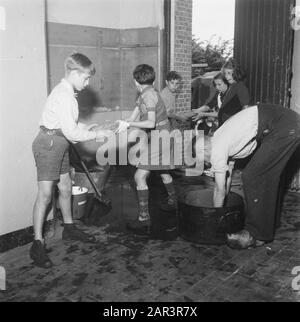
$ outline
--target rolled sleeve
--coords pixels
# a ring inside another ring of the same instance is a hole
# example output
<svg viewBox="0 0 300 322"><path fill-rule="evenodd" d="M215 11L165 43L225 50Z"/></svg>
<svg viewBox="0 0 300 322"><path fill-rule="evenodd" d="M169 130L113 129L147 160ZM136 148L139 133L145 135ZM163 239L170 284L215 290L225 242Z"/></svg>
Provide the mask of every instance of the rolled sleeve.
<svg viewBox="0 0 300 322"><path fill-rule="evenodd" d="M151 91L147 91L149 92L144 93L142 97L144 103L146 107L148 112L152 111L156 111L156 107L158 102L158 98L155 92Z"/></svg>
<svg viewBox="0 0 300 322"><path fill-rule="evenodd" d="M212 148L211 157L212 171L216 173L226 173L229 169L228 163L229 155L229 148L225 141L219 137L217 138L213 137L212 140Z"/></svg>
<svg viewBox="0 0 300 322"><path fill-rule="evenodd" d="M96 133L92 131L87 130L82 127L78 126L77 122L77 118L76 111L74 108L74 104L72 100L69 96L65 95L66 96L60 96L58 104L60 105L58 109L57 108L59 120L61 127L63 133L67 139L73 142L82 142L96 139Z"/></svg>

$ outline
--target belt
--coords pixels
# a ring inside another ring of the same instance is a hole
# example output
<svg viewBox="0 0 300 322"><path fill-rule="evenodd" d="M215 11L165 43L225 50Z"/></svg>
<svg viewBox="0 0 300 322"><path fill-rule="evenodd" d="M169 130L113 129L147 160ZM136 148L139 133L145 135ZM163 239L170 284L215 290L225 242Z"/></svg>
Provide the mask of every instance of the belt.
<svg viewBox="0 0 300 322"><path fill-rule="evenodd" d="M40 130L44 133L50 135L55 135L64 137L64 136L61 129L49 129L42 125L41 127L40 125Z"/></svg>
<svg viewBox="0 0 300 322"><path fill-rule="evenodd" d="M169 120L167 119L164 120L160 122L156 123L156 126L163 126L168 124Z"/></svg>

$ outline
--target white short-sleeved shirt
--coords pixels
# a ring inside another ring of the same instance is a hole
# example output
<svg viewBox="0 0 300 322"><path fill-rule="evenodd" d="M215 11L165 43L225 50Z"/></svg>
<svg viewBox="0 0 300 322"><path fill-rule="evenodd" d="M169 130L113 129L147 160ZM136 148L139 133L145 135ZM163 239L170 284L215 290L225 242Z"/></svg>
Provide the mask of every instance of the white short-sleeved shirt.
<svg viewBox="0 0 300 322"><path fill-rule="evenodd" d="M78 119L79 113L78 105L72 85L66 80L62 79L60 83L54 88L48 97L44 108L40 122L40 125L42 125L49 129L61 129L63 133L67 139L73 142L81 142L96 139L96 133L89 131L85 129L78 123Z"/></svg>
<svg viewBox="0 0 300 322"><path fill-rule="evenodd" d="M212 148L211 157L212 171L219 173L223 173L228 171L228 162L229 158L236 159L244 158L252 154L257 146L257 142L255 139L258 129L258 106L252 106L236 114L226 121L214 134L212 141Z"/></svg>

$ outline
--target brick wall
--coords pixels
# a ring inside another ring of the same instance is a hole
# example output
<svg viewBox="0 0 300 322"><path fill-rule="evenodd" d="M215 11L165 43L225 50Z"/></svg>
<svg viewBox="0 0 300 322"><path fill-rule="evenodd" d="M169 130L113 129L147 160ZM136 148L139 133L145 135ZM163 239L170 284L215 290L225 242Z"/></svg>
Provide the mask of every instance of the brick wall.
<svg viewBox="0 0 300 322"><path fill-rule="evenodd" d="M192 0L175 0L175 19L174 60L174 69L182 75L183 79L183 87L180 95L177 100L177 110L180 111L186 110L190 110L191 104L191 75L192 53Z"/></svg>

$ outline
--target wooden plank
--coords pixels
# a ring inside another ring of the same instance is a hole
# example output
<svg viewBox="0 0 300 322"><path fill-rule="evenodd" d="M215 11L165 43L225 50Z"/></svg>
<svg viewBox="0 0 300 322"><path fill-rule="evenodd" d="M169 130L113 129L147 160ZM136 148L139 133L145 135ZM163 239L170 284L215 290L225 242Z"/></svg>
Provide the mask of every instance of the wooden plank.
<svg viewBox="0 0 300 322"><path fill-rule="evenodd" d="M47 23L48 41L49 81L51 90L57 84L64 75L63 67L65 58L74 51L81 52L89 57L95 65L97 71L95 76L91 78L89 88L78 95L78 99L80 107L80 114L81 118L88 117L92 110L92 106L104 106L110 108L114 108L118 106L125 110L133 108L135 104L136 90L133 82L132 75L133 70L138 64L147 63L154 67L158 75L162 75L158 69L159 49L158 28L152 28L119 30L82 26L51 23Z"/></svg>
<svg viewBox="0 0 300 322"><path fill-rule="evenodd" d="M136 47L143 46L158 47L158 29L156 28L141 28L137 29L129 29L121 30L120 46L123 47Z"/></svg>
<svg viewBox="0 0 300 322"><path fill-rule="evenodd" d="M86 26L56 23L49 22L46 24L47 32L47 38L48 44L55 45L75 46L79 46L84 47L82 46L99 47L102 42L102 32L101 28Z"/></svg>
<svg viewBox="0 0 300 322"><path fill-rule="evenodd" d="M114 108L117 106L121 107L121 68L120 49L116 48L101 48L101 60L103 61L102 66L101 85L100 94L102 98L103 106L110 108Z"/></svg>
<svg viewBox="0 0 300 322"><path fill-rule="evenodd" d="M116 29L110 29L106 28L108 29L102 29L102 45L105 47L119 47L120 45L120 40L121 34L120 30Z"/></svg>
<svg viewBox="0 0 300 322"><path fill-rule="evenodd" d="M122 82L121 93L122 99L121 103L122 109L127 110L135 108L135 104L137 93L136 87L135 87L132 74L135 67L140 64L148 64L152 66L155 70L157 75L158 71L158 56L157 47L139 47L135 48L122 48L121 54Z"/></svg>

